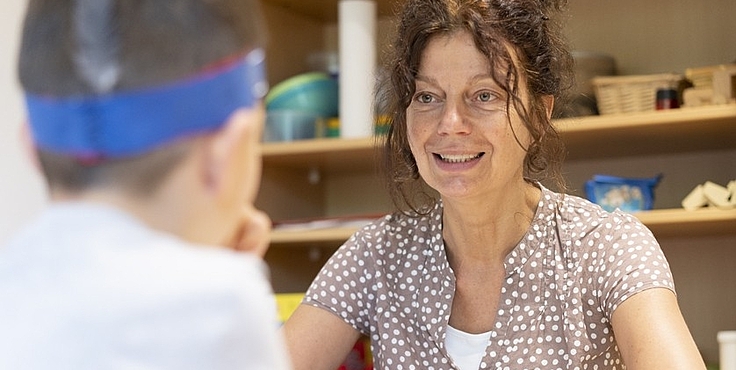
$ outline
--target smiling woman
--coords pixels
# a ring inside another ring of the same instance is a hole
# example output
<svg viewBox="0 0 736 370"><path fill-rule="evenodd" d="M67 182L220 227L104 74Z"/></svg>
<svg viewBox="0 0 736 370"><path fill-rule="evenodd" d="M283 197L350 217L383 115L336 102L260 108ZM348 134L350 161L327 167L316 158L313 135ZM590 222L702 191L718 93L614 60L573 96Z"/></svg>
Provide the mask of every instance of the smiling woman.
<svg viewBox="0 0 736 370"><path fill-rule="evenodd" d="M416 82L416 91L407 111L407 138L421 178L431 187L439 192L446 201L450 198L466 199L475 203L503 194L503 189L524 188L525 180L521 164L531 141L529 134L515 108L507 109L507 94L496 82L489 61L475 46L471 34L463 30L429 40L422 56Z"/></svg>
<svg viewBox="0 0 736 370"><path fill-rule="evenodd" d="M357 231L330 259L310 287L302 304L283 326L295 366L305 369L332 369L341 361L360 333L371 338L374 367L381 369L615 369L704 369L703 363L678 308L672 277L665 256L650 231L635 218L618 211L610 213L583 199L547 189L540 181L559 179L562 146L550 119L554 104L569 83L569 57L550 14L563 8L563 1L519 0L409 0L404 5L394 46L389 87L385 89L391 125L385 140L386 175L398 211Z"/></svg>

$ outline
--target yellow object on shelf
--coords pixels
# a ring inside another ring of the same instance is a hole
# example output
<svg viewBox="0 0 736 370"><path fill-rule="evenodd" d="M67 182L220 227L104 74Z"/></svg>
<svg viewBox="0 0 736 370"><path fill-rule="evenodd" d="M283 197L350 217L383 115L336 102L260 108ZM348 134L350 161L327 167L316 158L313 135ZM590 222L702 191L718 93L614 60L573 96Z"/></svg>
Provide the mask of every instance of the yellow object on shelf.
<svg viewBox="0 0 736 370"><path fill-rule="evenodd" d="M275 295L276 302L277 304L279 322L283 323L287 320L300 304L305 294L306 293L280 293Z"/></svg>

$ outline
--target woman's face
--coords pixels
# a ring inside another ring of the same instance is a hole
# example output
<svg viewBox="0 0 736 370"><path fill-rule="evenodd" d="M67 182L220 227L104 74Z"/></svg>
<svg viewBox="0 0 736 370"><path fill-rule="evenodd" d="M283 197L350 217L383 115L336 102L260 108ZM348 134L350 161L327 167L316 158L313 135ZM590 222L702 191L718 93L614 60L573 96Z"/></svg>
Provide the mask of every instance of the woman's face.
<svg viewBox="0 0 736 370"><path fill-rule="evenodd" d="M499 192L523 184L523 162L530 139L529 133L513 108L506 112L507 95L491 76L491 66L486 57L476 49L471 35L466 32L458 32L431 39L422 55L416 81L416 91L407 110L407 128L408 140L422 178L445 198L471 198Z"/></svg>

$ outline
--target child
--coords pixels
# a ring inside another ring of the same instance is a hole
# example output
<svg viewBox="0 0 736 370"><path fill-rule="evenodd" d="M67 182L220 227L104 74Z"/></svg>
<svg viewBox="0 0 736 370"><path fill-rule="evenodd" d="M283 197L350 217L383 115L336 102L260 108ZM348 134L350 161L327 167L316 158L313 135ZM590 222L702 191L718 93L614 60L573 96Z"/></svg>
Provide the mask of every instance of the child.
<svg viewBox="0 0 736 370"><path fill-rule="evenodd" d="M51 201L45 212L0 251L0 369L288 369L288 362L277 327L273 295L261 257L267 248L270 220L252 206L260 181L261 161L258 146L265 114L261 99L268 88L264 78L264 32L257 0L30 0L23 29L19 65L20 82L26 94L30 131L41 168L48 183Z"/></svg>

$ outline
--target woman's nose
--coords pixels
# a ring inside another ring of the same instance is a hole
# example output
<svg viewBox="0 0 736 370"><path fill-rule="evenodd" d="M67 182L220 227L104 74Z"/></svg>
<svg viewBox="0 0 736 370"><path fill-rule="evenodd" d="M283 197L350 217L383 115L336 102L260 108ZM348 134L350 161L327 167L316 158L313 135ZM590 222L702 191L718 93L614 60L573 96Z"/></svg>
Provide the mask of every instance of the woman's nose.
<svg viewBox="0 0 736 370"><path fill-rule="evenodd" d="M444 107L443 111L438 127L438 133L441 135L448 135L457 134L461 135L470 133L471 128L466 116L463 102L458 100L454 100L452 101L448 100Z"/></svg>

